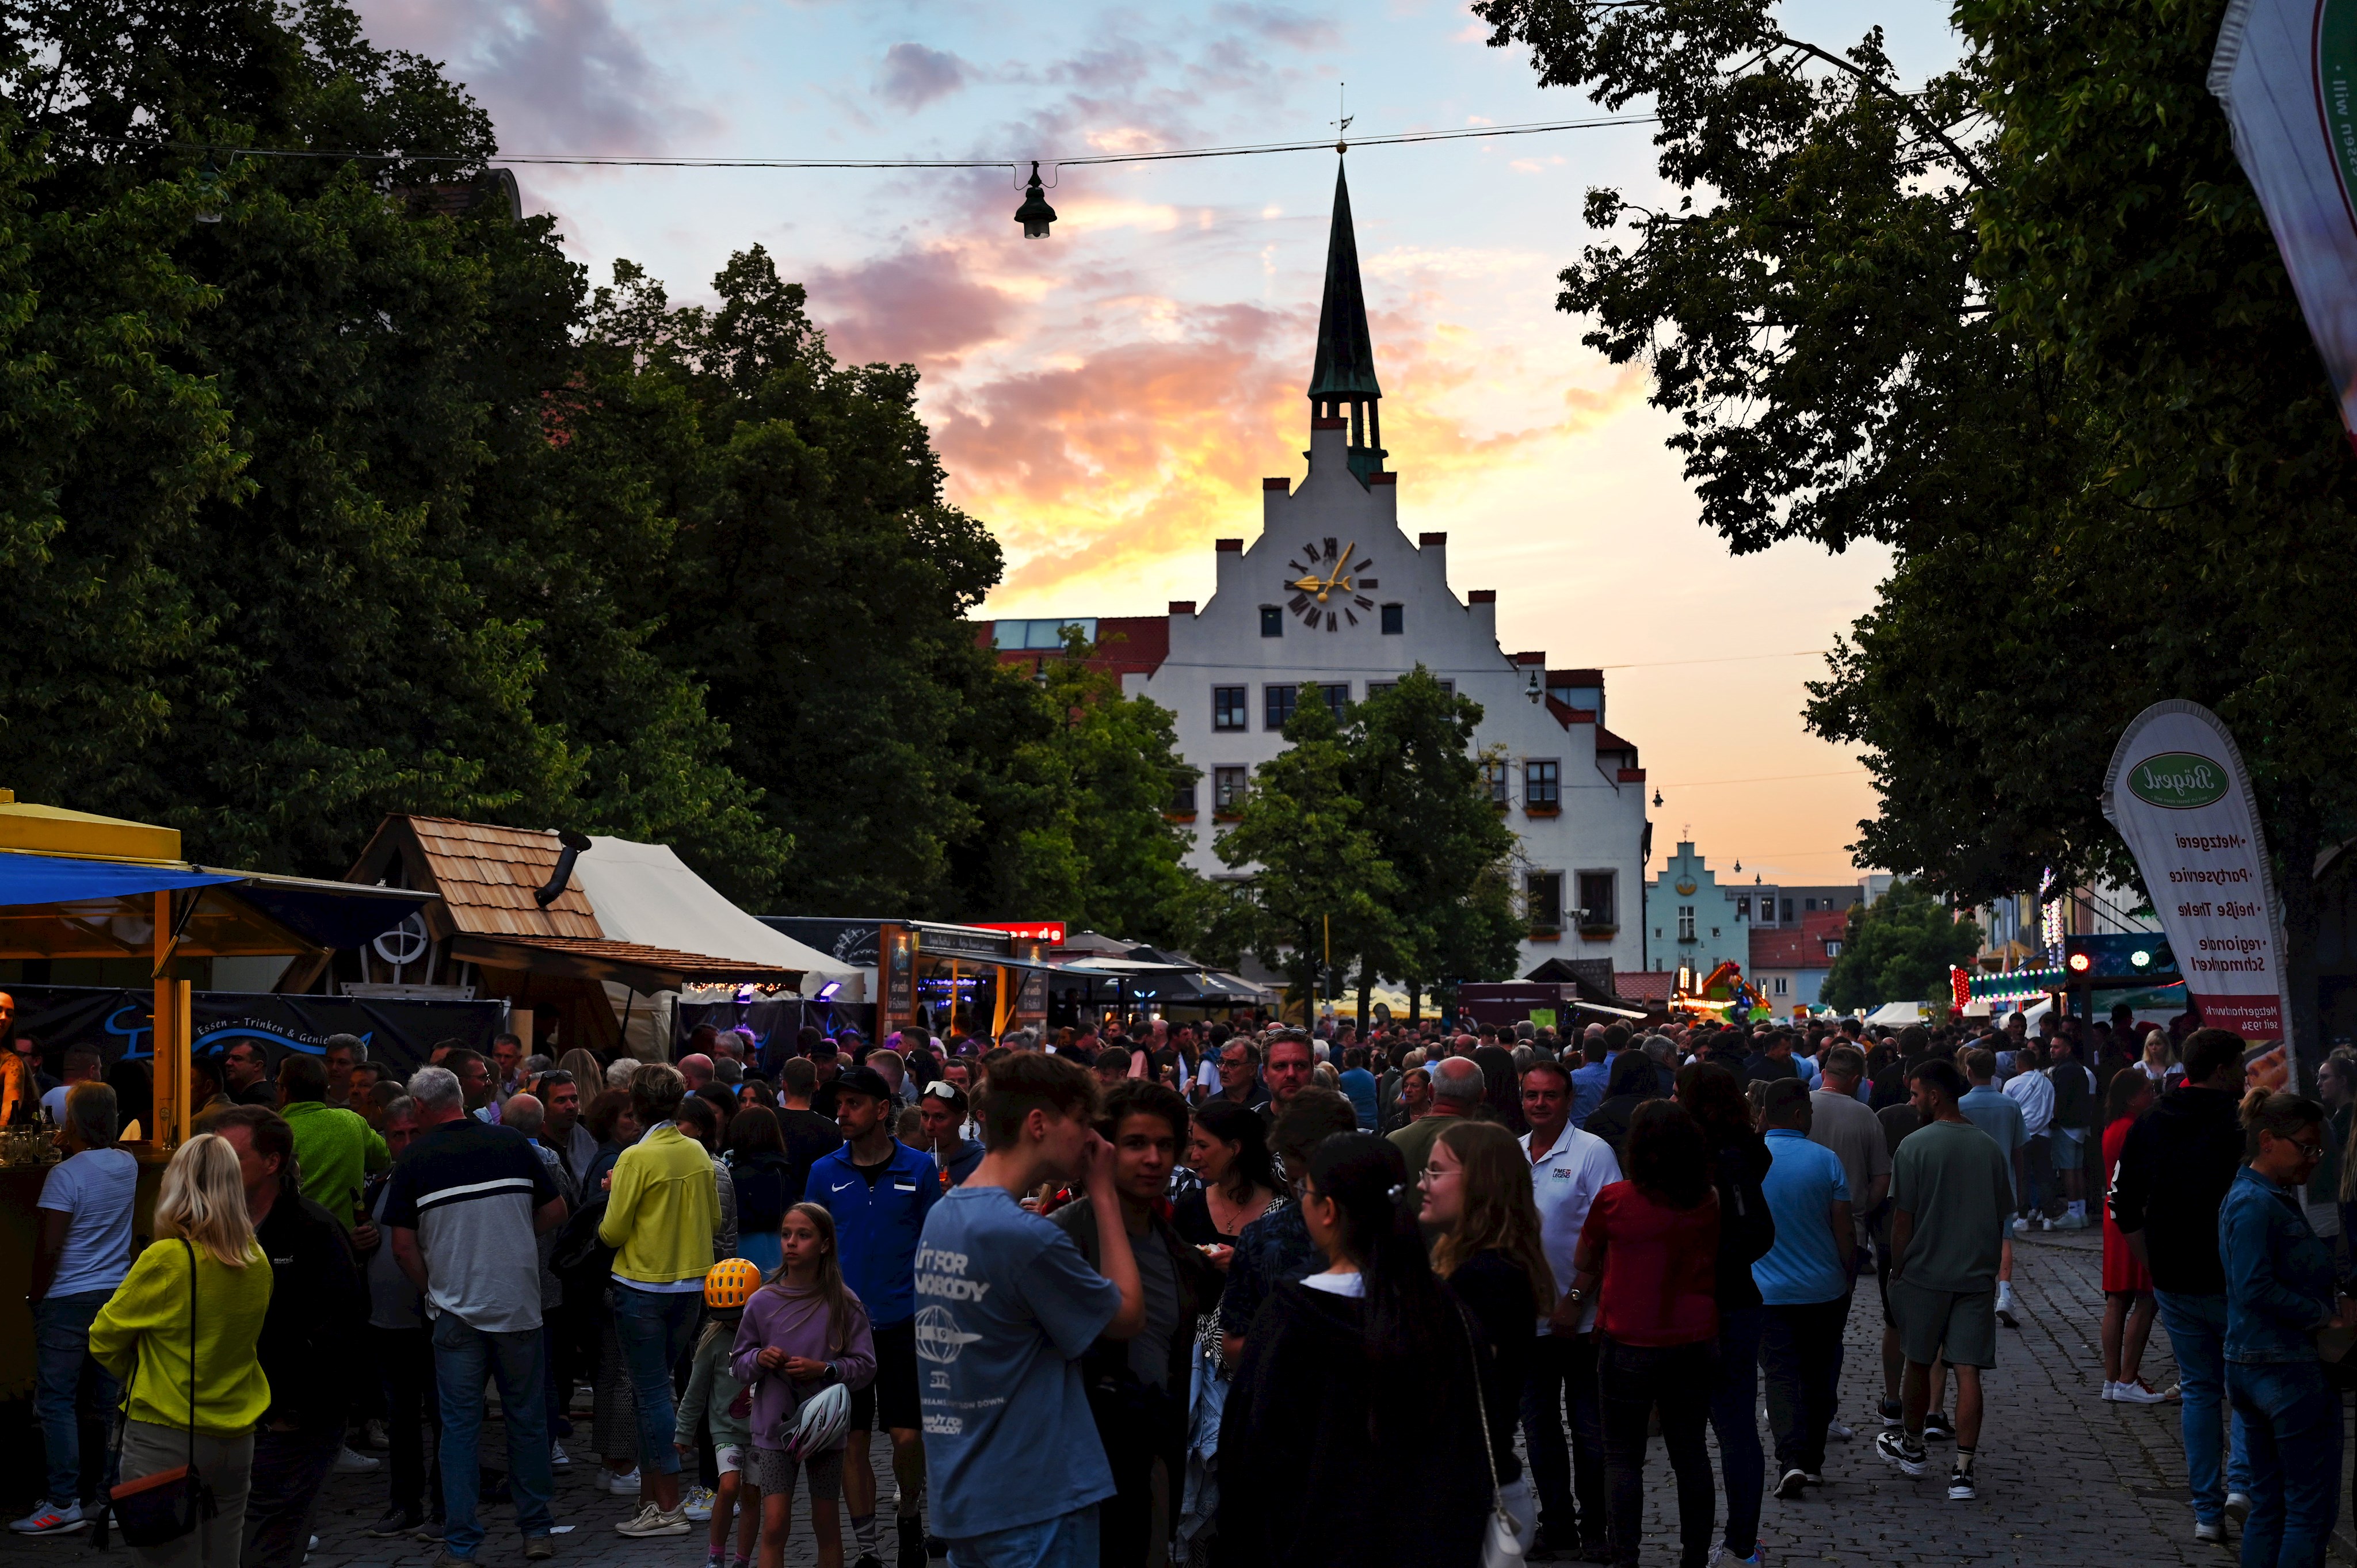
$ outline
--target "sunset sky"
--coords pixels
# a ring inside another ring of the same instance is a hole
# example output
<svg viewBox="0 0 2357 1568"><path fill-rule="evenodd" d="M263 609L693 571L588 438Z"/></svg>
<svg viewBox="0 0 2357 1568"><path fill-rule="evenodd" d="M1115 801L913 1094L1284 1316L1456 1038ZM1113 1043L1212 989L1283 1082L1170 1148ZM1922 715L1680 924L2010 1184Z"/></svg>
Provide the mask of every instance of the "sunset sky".
<svg viewBox="0 0 2357 1568"><path fill-rule="evenodd" d="M1010 216L1022 197L1013 169L853 171L518 168L527 209L556 213L568 248L602 282L618 257L643 263L679 299L703 299L729 252L760 243L802 282L839 359L915 362L953 500L994 529L1010 565L986 615L1137 615L1211 594L1212 539L1254 532L1262 476L1297 475L1336 157L1314 152L1060 170L1052 238L1027 242ZM1853 757L1804 734L1797 712L1830 640L1868 607L1886 556L1790 546L1738 561L1704 531L1640 369L1613 367L1579 343L1582 323L1554 309L1557 270L1591 242L1579 206L1591 185L1658 199L1648 125L1353 150L1347 161L1404 528L1448 531L1455 587L1496 589L1506 649L1547 649L1551 664L1608 667L1609 726L1636 743L1666 803L1655 812L1655 866L1687 829L1712 862L1792 884L1854 879L1845 845L1874 798ZM803 3L591 0L360 0L374 38L440 59L492 113L505 153L1018 159L1329 138L1344 81L1354 135L1582 118L1603 113L1578 94L1539 89L1523 51L1493 48L1460 0L1373 0L1360 5ZM1822 3L1785 8L1789 29L1836 48L1882 24L1903 71L1918 78L1955 56L1940 7Z"/></svg>

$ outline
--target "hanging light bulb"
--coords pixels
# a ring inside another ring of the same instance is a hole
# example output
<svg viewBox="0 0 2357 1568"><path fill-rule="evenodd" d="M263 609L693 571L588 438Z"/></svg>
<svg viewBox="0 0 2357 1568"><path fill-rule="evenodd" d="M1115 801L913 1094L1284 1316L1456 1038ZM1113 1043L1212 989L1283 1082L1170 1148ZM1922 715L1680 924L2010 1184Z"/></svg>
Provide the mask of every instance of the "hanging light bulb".
<svg viewBox="0 0 2357 1568"><path fill-rule="evenodd" d="M1657 809L1663 805L1663 798L1658 787L1653 793L1652 805Z"/></svg>
<svg viewBox="0 0 2357 1568"><path fill-rule="evenodd" d="M1055 210L1045 199L1039 164L1035 159L1032 164L1032 172L1026 188L1026 199L1014 215L1015 220L1021 223L1027 239L1049 237L1050 226L1057 217Z"/></svg>
<svg viewBox="0 0 2357 1568"><path fill-rule="evenodd" d="M1543 695L1537 671L1534 667L1528 671L1525 693L1531 703L1535 705L1542 701Z"/></svg>
<svg viewBox="0 0 2357 1568"><path fill-rule="evenodd" d="M210 152L198 176L197 204L192 216L196 222L216 224L223 220L221 199L221 174Z"/></svg>
<svg viewBox="0 0 2357 1568"><path fill-rule="evenodd" d="M1738 875L1742 868L1738 858L1733 865L1733 872Z"/></svg>

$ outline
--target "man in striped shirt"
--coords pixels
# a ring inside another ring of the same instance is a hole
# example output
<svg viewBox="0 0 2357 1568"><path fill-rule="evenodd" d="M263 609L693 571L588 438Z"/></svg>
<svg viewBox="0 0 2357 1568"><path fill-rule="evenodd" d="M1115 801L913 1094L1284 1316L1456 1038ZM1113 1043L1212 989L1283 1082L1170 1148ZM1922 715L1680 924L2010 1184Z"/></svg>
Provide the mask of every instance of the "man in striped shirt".
<svg viewBox="0 0 2357 1568"><path fill-rule="evenodd" d="M408 1085L421 1134L394 1166L382 1219L398 1264L422 1293L431 1328L443 1429L439 1446L447 1528L436 1568L472 1563L484 1533L475 1516L479 1496L478 1455L486 1377L496 1377L507 1429L511 1482L527 1561L552 1557L551 1472L545 1415L538 1235L563 1223L567 1207L533 1146L521 1133L469 1118L457 1076L431 1066L413 1075Z"/></svg>

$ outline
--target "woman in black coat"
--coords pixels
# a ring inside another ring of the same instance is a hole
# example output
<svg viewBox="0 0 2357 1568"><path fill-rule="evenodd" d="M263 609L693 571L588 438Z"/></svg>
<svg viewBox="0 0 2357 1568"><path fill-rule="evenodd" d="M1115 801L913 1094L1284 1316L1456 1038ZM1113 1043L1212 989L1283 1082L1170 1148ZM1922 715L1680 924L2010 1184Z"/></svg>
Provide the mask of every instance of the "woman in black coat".
<svg viewBox="0 0 2357 1568"><path fill-rule="evenodd" d="M1476 1348L1463 1315L1433 1276L1414 1217L1421 1202L1398 1149L1381 1136L1353 1132L1329 1137L1316 1148L1299 1198L1303 1219L1327 1265L1322 1272L1276 1288L1255 1317L1227 1397L1219 1445L1222 1560L1240 1568L1475 1568L1491 1507L1492 1479L1475 1394Z"/></svg>

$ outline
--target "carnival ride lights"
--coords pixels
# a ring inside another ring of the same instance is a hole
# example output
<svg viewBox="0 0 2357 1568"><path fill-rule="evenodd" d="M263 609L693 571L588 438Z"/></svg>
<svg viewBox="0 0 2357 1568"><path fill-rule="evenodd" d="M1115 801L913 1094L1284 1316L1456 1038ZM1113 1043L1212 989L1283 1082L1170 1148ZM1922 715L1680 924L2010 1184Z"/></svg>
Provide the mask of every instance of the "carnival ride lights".
<svg viewBox="0 0 2357 1568"><path fill-rule="evenodd" d="M1727 1021L1765 1018L1770 1015L1766 1002L1742 974L1738 964L1727 959L1697 983L1691 967L1681 965L1668 1005L1672 1011L1699 1017L1714 1017Z"/></svg>

